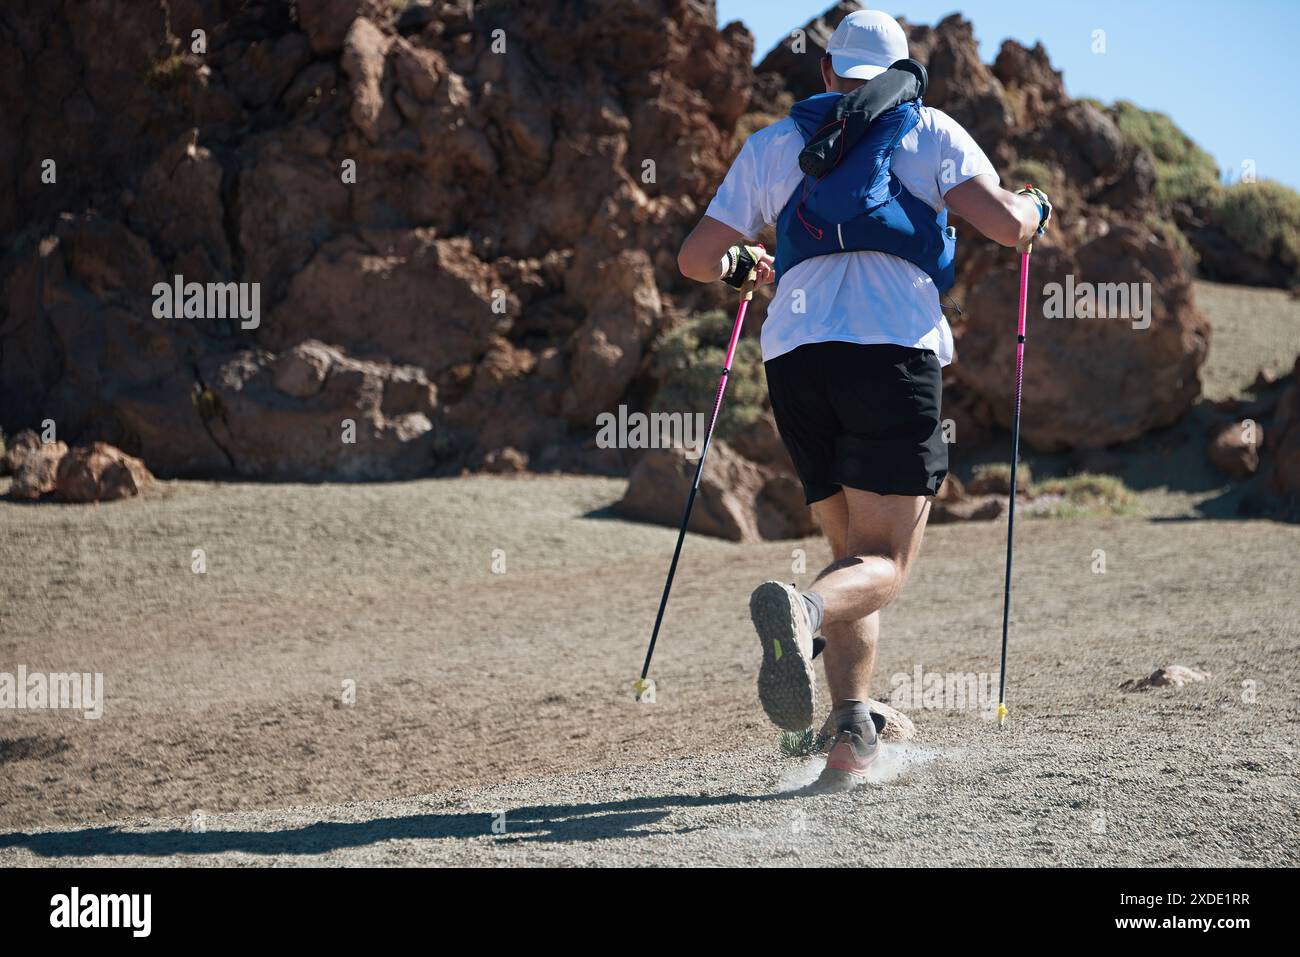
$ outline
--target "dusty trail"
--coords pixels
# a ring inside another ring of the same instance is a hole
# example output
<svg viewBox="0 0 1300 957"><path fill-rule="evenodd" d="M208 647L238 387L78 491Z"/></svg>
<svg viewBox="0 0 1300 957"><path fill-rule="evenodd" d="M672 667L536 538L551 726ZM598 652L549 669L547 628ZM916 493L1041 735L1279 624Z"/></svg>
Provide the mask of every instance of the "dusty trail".
<svg viewBox="0 0 1300 957"><path fill-rule="evenodd" d="M98 722L63 712L0 712L0 864L65 864L93 854L131 862L424 863L1156 863L1295 864L1296 734L1300 679L1300 528L1263 521L1035 520L1019 525L1010 731L1001 736L973 709L912 710L924 759L900 777L843 797L794 798L778 792L801 774L798 762L780 757L752 689L759 658L744 614L749 588L769 576L807 582L827 556L819 542L742 545L690 538L655 662L660 704L638 707L630 698L675 531L604 518L622 483L598 478L482 478L365 486L165 484L157 497L94 508L0 505L0 670L103 671L109 701ZM908 593L885 617L876 693L887 696L895 673L989 671L996 668L1003 524L932 528ZM1211 670L1213 681L1179 690L1124 694L1117 684L1171 662ZM207 549L208 573L189 570L194 547ZM355 682L356 704L341 701L345 681ZM505 810L503 835L491 831L496 810ZM1094 572L1096 550L1105 550L1106 573ZM791 571L802 546L809 571ZM207 831L186 832L199 811Z"/></svg>
<svg viewBox="0 0 1300 957"><path fill-rule="evenodd" d="M808 797L791 791L805 768L752 748L710 759L682 759L537 779L434 796L207 816L202 833L184 818L128 822L121 826L0 836L0 864L244 865L730 865L1156 865L1295 866L1295 849L1284 842L1293 825L1294 780L1258 767L1284 756L1254 743L1224 756L1230 742L1212 734L1182 756L1193 766L1187 777L1165 773L1158 748L1144 748L1137 727L1110 741L1075 729L1048 730L1048 722L1031 719L1013 735L972 732L948 747L897 746L911 752L882 781L847 795ZM1143 723L1150 734L1169 719Z"/></svg>

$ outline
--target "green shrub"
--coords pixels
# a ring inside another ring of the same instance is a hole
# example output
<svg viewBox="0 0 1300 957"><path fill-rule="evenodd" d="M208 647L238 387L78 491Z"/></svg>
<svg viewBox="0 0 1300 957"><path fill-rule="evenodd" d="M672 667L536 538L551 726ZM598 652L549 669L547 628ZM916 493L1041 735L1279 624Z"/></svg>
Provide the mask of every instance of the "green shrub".
<svg viewBox="0 0 1300 957"><path fill-rule="evenodd" d="M778 740L778 748L785 757L804 757L813 754L817 751L817 737L811 728L801 732L789 731L782 731Z"/></svg>
<svg viewBox="0 0 1300 957"><path fill-rule="evenodd" d="M1031 158L1025 158L1018 161L1010 170L1008 176L1003 182L1011 190L1019 189L1028 184L1041 188L1050 195L1057 185L1057 178L1052 168L1045 163Z"/></svg>
<svg viewBox="0 0 1300 957"><path fill-rule="evenodd" d="M719 309L695 315L658 337L655 373L661 384L652 405L652 411L711 413L734 319ZM726 438L755 420L763 412L766 390L759 342L753 338L742 338L732 365L726 396L717 425L717 437Z"/></svg>
<svg viewBox="0 0 1300 957"><path fill-rule="evenodd" d="M1010 463L990 463L976 466L973 470L972 477L966 487L971 494L1009 494L1011 470ZM1029 465L1023 461L1018 464L1016 476L1018 488L1022 490L1028 488L1032 481L1032 475Z"/></svg>
<svg viewBox="0 0 1300 957"><path fill-rule="evenodd" d="M1048 479L1033 484L1029 490L1030 500L1046 496L1060 496L1061 500L1042 510L1035 510L1035 514L1053 517L1074 517L1086 515L1120 515L1137 511L1138 497L1116 476L1081 473L1064 478Z"/></svg>
<svg viewBox="0 0 1300 957"><path fill-rule="evenodd" d="M1220 189L1218 168L1213 158L1182 132L1166 114L1144 110L1129 101L1120 100L1110 109L1125 140L1147 147L1155 156L1157 172L1156 198L1163 203L1186 202L1199 205L1212 198Z"/></svg>
<svg viewBox="0 0 1300 957"><path fill-rule="evenodd" d="M1131 513L1138 510L1139 498L1119 478L1109 475L1082 473L1062 478L1050 478L1034 481L1028 464L1021 462L1017 472L1018 496L1023 496L1023 504L1029 516L1062 518L1095 515L1117 515ZM993 463L976 467L965 489L972 494L1008 495L1010 486L1010 465L1006 463Z"/></svg>
<svg viewBox="0 0 1300 957"><path fill-rule="evenodd" d="M1264 180L1252 183L1238 183L1221 191L1216 197L1212 207L1212 217L1225 233L1249 255L1265 260L1278 260L1290 271L1293 282L1300 281L1300 193L1274 181Z"/></svg>

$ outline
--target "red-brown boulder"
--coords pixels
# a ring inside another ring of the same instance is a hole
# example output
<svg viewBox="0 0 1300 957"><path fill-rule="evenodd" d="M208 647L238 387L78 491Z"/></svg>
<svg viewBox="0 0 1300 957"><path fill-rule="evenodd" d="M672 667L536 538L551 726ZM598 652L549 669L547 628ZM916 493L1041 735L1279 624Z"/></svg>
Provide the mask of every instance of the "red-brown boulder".
<svg viewBox="0 0 1300 957"><path fill-rule="evenodd" d="M10 442L4 454L5 471L11 472L12 478L9 494L13 499L35 500L55 489L60 461L68 452L68 446L62 441L44 442L33 431L25 430Z"/></svg>
<svg viewBox="0 0 1300 957"><path fill-rule="evenodd" d="M93 442L88 445L75 447L62 457L57 468L57 494L62 501L77 503L110 501L137 495L153 481L153 477L140 459L127 455L115 447L104 442Z"/></svg>
<svg viewBox="0 0 1300 957"><path fill-rule="evenodd" d="M770 467L758 465L735 452L726 441L712 442L688 528L692 531L736 541L807 537L818 531L797 480ZM624 497L614 505L614 512L627 517L677 527L695 472L697 459L688 458L684 449L671 448L645 451L633 469Z"/></svg>
<svg viewBox="0 0 1300 957"><path fill-rule="evenodd" d="M1214 431L1207 447L1207 454L1214 467L1230 478L1246 478L1258 469L1260 461L1260 448L1264 442L1263 427L1251 419L1222 426Z"/></svg>

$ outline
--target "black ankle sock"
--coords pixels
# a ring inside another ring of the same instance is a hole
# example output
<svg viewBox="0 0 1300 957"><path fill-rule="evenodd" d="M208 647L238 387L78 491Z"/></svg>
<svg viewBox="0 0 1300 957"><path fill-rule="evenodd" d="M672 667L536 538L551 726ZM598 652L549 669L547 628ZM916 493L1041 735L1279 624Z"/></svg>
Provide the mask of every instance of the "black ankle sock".
<svg viewBox="0 0 1300 957"><path fill-rule="evenodd" d="M824 602L821 596L813 592L801 593L808 614L811 630L814 635L820 631L824 614Z"/></svg>

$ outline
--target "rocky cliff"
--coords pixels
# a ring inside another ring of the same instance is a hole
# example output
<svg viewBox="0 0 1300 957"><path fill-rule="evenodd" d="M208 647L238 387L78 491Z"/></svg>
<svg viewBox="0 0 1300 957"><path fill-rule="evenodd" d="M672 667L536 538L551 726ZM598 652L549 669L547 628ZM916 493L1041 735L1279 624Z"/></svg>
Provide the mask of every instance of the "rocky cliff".
<svg viewBox="0 0 1300 957"><path fill-rule="evenodd" d="M0 270L0 427L11 433L50 418L65 441L106 440L143 459L156 474L365 480L500 466L626 471L620 452L595 448L596 416L623 403L646 408L658 386L650 356L655 338L683 317L730 302L725 287L702 288L679 278L673 257L744 137L813 89L819 44L852 4L841 4L811 26L806 52L777 48L754 71L752 38L739 23L720 28L706 0L606 0L597 14L575 3L190 0L33 2L0 10L0 226L10 238ZM1156 216L1152 155L1125 142L1104 110L1068 97L1044 50L1006 43L992 66L980 62L970 23L953 16L935 27L909 26L914 52L934 78L927 100L969 127L1006 177L1043 179L1059 204L1057 228L1034 248L1034 295L1109 283L1147 313L1088 319L1069 298L1066 318L1032 321L1024 439L1040 449L1108 444L1174 420L1196 396L1209 330L1195 309L1186 259ZM975 429L1009 420L1016 257L974 237L962 224L952 411ZM238 289L256 309L220 308Z"/></svg>

